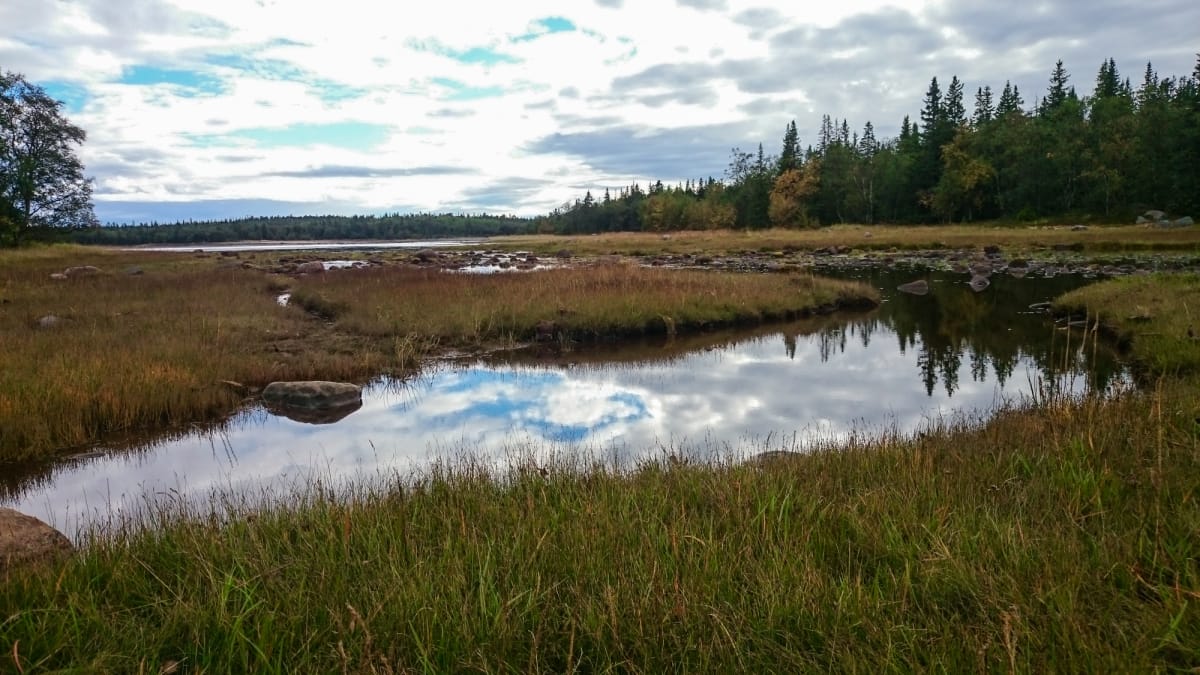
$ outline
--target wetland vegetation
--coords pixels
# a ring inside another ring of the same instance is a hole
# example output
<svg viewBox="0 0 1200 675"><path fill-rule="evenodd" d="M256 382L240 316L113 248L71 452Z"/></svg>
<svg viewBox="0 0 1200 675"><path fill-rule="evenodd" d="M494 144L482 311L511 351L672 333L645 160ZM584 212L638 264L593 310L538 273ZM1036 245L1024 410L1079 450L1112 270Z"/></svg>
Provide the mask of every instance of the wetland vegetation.
<svg viewBox="0 0 1200 675"><path fill-rule="evenodd" d="M990 670L1185 671L1200 666L1200 508L1200 420L1193 313L1200 302L1200 277L1187 273L1116 278L1074 291L1056 301L1056 311L1087 318L1088 336L1120 343L1139 370L1142 387L1117 397L1048 395L987 419L946 418L916 433L866 434L804 454L698 463L670 452L626 467L585 456L516 464L501 477L469 457L361 484L312 483L272 506L217 491L205 505L160 502L147 520L83 534L81 551L64 561L7 571L0 588L0 638L14 670L344 672L683 670ZM283 377L359 378L410 367L431 349L466 348L536 339L539 320L558 322L575 336L657 331L715 322L763 319L872 295L858 285L821 282L802 272L744 276L614 265L481 277L388 266L293 278L243 266L273 267L274 261L50 248L5 253L0 286L5 444L31 410L43 411L26 436L42 453L127 427L184 423L236 407L245 394L221 378L247 385ZM568 244L578 256L690 244L676 236L640 241L603 237ZM780 242L724 232L729 251L783 250ZM873 237L954 239L954 230L879 231ZM1009 256L1033 257L1051 249L1004 241ZM48 274L86 263L102 271L51 281ZM275 303L285 286L309 312ZM1105 234L1073 231L1086 252ZM980 230L973 246L996 245L997 232ZM1195 245L1174 232L1176 250L1195 253ZM52 312L61 322L42 328L38 320ZM166 406L137 408L157 396Z"/></svg>

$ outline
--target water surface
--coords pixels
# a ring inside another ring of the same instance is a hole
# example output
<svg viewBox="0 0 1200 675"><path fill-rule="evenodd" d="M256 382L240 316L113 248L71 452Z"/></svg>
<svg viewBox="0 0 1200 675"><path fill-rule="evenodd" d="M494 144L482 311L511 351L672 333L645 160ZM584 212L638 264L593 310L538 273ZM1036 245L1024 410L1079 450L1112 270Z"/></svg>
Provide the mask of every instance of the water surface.
<svg viewBox="0 0 1200 675"><path fill-rule="evenodd" d="M362 407L334 424L313 424L279 417L259 407L248 408L223 425L148 442L133 449L100 448L82 458L0 474L0 502L67 529L137 511L152 499L207 495L213 490L260 492L264 487L280 494L314 479L335 480L420 469L436 458L470 453L499 467L515 456L542 458L554 453L589 453L621 463L670 454L744 454L775 449L802 450L857 434L894 430L908 434L939 418L960 414L981 416L1001 405L1053 389L1064 392L1107 391L1128 381L1115 356L1091 342L1082 349L1080 334L1057 329L1051 319L1027 308L1084 283L1077 277L1032 280L995 277L986 292L972 293L962 276L931 274L932 293L919 297L895 293L895 285L913 278L888 272L868 272L863 278L883 289L886 300L878 310L737 331L721 331L664 340L557 349L551 347L433 364L410 381L380 380L367 387Z"/></svg>

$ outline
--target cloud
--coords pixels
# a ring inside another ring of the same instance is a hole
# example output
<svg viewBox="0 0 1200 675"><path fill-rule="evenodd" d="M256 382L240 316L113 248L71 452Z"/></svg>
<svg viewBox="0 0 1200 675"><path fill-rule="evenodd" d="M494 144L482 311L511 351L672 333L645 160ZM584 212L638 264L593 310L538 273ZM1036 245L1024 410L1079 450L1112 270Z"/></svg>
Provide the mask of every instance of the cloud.
<svg viewBox="0 0 1200 675"><path fill-rule="evenodd" d="M1200 6L1186 0L1096 1L1082 11L1077 1L1051 0L1018 10L982 0L865 0L820 4L767 0L646 0L635 4L609 0L571 4L534 0L515 8L502 4L434 3L416 12L363 0L307 5L196 0L74 1L10 0L0 4L0 24L22 27L0 38L0 66L23 73L63 101L67 114L89 132L81 157L96 180L97 198L114 203L192 198L212 204L351 204L368 213L401 202L432 211L474 202L458 173L349 175L308 171L331 167L455 167L474 171L481 185L503 186L507 177L547 178L553 182L514 193L507 206L529 216L579 196L578 187L678 180L723 170L731 146L777 148L785 124L795 118L803 142L814 140L823 114L846 119L854 130L870 119L880 137L895 136L902 117L917 114L930 78L958 75L968 91L1013 80L1030 104L1045 91L1053 62L1062 57L1081 94L1087 94L1100 63L1111 56L1136 84L1147 59L1165 76L1192 72ZM485 201L503 209L503 196L489 191Z"/></svg>

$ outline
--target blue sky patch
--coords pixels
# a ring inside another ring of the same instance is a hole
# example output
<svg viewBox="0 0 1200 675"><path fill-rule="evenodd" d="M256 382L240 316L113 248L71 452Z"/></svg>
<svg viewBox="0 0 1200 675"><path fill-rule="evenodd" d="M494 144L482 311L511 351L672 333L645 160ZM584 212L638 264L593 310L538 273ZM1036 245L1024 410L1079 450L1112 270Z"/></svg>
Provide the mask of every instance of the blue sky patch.
<svg viewBox="0 0 1200 675"><path fill-rule="evenodd" d="M88 99L88 92L83 86L57 81L48 81L40 83L46 94L64 103L64 111L69 114L80 113Z"/></svg>
<svg viewBox="0 0 1200 675"><path fill-rule="evenodd" d="M196 93L215 95L224 91L220 79L192 70L172 69L141 65L125 68L117 83L129 85L144 86L167 84L186 90L192 90Z"/></svg>
<svg viewBox="0 0 1200 675"><path fill-rule="evenodd" d="M507 92L500 86L491 86L479 87L468 85L453 79L441 77L436 77L429 80L433 83L452 91L440 100L451 101L468 101L502 96Z"/></svg>
<svg viewBox="0 0 1200 675"><path fill-rule="evenodd" d="M512 64L519 63L521 60L511 55L486 47L474 47L466 50L446 50L446 55L455 60L465 64L490 66L499 63L507 63Z"/></svg>
<svg viewBox="0 0 1200 675"><path fill-rule="evenodd" d="M512 38L512 42L522 42L531 41L544 36L559 33L572 32L577 30L577 26L572 22L564 17L555 16L536 19L530 23L535 28L529 32Z"/></svg>
<svg viewBox="0 0 1200 675"><path fill-rule="evenodd" d="M300 123L283 127L242 129L219 135L198 134L188 136L194 143L201 146L224 145L231 140L248 140L264 148L289 147L320 145L332 145L353 150L365 151L374 148L386 140L391 130L389 126L359 122L339 122L323 124Z"/></svg>

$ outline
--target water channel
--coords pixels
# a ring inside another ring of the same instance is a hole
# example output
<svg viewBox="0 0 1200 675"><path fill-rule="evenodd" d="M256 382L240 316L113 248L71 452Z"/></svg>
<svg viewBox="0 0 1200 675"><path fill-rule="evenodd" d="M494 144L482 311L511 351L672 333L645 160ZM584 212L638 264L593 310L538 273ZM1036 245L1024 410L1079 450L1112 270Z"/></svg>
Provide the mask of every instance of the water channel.
<svg viewBox="0 0 1200 675"><path fill-rule="evenodd" d="M895 286L918 275L876 270L855 273L882 290L885 302L876 310L735 331L717 331L665 340L522 351L434 362L410 380L378 380L366 388L362 407L334 423L318 424L277 416L255 405L222 424L123 447L104 447L55 464L0 468L0 504L37 516L70 534L82 526L120 521L157 499L202 499L216 490L225 494L283 495L314 480L338 482L419 471L436 459L469 457L498 468L515 459L538 462L552 455L584 455L624 465L670 453L698 457L743 457L766 450L803 450L844 440L852 434L908 433L957 414L979 419L1000 406L1053 390L1061 393L1106 392L1128 385L1129 377L1114 353L1056 325L1050 317L1028 308L1088 282L1076 275L1036 280L996 276L984 292L973 292L962 275L923 273L932 286L925 297L898 293Z"/></svg>

